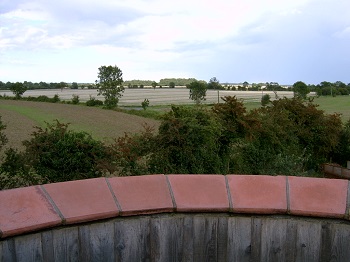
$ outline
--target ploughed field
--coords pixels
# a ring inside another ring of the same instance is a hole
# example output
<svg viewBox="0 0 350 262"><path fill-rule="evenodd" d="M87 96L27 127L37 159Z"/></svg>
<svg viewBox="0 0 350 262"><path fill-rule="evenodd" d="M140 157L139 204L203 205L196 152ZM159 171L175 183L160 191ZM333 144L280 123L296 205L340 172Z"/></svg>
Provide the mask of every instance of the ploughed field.
<svg viewBox="0 0 350 262"><path fill-rule="evenodd" d="M140 106L144 99L148 99L151 106L156 105L185 104L193 104L193 101L189 99L189 89L183 88L145 88L143 89L126 89L119 101L119 106ZM46 90L27 90L23 96L28 98L28 96L37 97L41 95L45 95L49 97L52 97L57 94L61 100L71 100L74 95L78 95L81 102L84 102L90 99L90 97L94 97L97 99L103 100L103 96L97 96L97 89L63 89L62 91L59 89L48 89ZM229 96L235 96L243 99L247 102L260 102L263 94L269 94L273 100L276 95L271 91L241 91L219 90L221 91L213 90L207 90L206 99L205 103L214 103L218 102L218 97ZM280 98L285 97L293 98L293 92L289 91L278 91L277 93ZM0 90L0 95L14 96L11 91Z"/></svg>
<svg viewBox="0 0 350 262"><path fill-rule="evenodd" d="M23 148L22 141L30 138L31 133L35 130L34 126L45 127L45 122L52 123L57 119L62 123L70 123L70 129L77 131L85 131L91 134L95 138L106 142L110 142L115 138L122 136L125 132L132 133L136 133L141 131L145 123L157 129L160 123L159 121L128 114L111 110L106 110L99 108L80 106L68 104L35 102L8 100L0 100L0 114L2 117L2 121L6 126L5 133L9 141L6 146L16 148Z"/></svg>

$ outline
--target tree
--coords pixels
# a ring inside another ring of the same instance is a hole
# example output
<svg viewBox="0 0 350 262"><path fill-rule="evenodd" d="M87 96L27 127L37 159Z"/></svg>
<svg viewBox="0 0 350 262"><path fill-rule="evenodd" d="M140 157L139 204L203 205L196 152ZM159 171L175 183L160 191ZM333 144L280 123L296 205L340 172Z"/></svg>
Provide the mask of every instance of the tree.
<svg viewBox="0 0 350 262"><path fill-rule="evenodd" d="M173 82L169 82L169 88L175 88L175 83Z"/></svg>
<svg viewBox="0 0 350 262"><path fill-rule="evenodd" d="M157 82L153 81L151 85L154 89L156 88L157 84Z"/></svg>
<svg viewBox="0 0 350 262"><path fill-rule="evenodd" d="M104 104L106 108L111 109L116 107L119 101L119 99L124 91L122 72L117 66L102 66L97 70L99 70L98 75L98 80L96 80L96 85L98 89L98 95L103 95L105 99Z"/></svg>
<svg viewBox="0 0 350 262"><path fill-rule="evenodd" d="M269 94L266 94L262 96L261 100L261 104L262 106L266 106L270 101L271 98Z"/></svg>
<svg viewBox="0 0 350 262"><path fill-rule="evenodd" d="M71 86L71 89L78 89L78 85L77 82L73 82Z"/></svg>
<svg viewBox="0 0 350 262"><path fill-rule="evenodd" d="M23 94L27 89L27 88L23 83L17 82L15 83L14 83L10 85L10 89L13 93L15 95L16 99L20 99Z"/></svg>
<svg viewBox="0 0 350 262"><path fill-rule="evenodd" d="M207 99L205 98L207 89L207 85L205 83L197 81L195 81L186 86L190 89L190 99L191 99L197 103L195 104L200 104L202 100L203 100Z"/></svg>
<svg viewBox="0 0 350 262"><path fill-rule="evenodd" d="M211 78L208 84L208 89L223 89L220 83L219 84L219 80L215 77L214 77L212 78Z"/></svg>
<svg viewBox="0 0 350 262"><path fill-rule="evenodd" d="M305 99L306 99L308 93L310 92L308 87L304 82L300 81L297 82L293 84L293 89L294 95L295 97L299 97Z"/></svg>

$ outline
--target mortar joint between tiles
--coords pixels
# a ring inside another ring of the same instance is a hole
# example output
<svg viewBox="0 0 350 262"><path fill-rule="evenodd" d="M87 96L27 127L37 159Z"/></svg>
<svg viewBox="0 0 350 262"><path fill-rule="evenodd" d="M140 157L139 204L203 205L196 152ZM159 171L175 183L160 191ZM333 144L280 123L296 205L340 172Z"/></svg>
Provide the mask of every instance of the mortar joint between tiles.
<svg viewBox="0 0 350 262"><path fill-rule="evenodd" d="M345 217L346 219L350 219L350 181L348 180L347 196L346 203Z"/></svg>
<svg viewBox="0 0 350 262"><path fill-rule="evenodd" d="M290 177L286 176L286 193L287 209L287 214L290 214L290 189L289 182L289 178Z"/></svg>
<svg viewBox="0 0 350 262"><path fill-rule="evenodd" d="M228 179L228 178L225 174L224 178L225 176L225 181L227 194L229 203L229 211L233 212L233 203L230 189Z"/></svg>
<svg viewBox="0 0 350 262"><path fill-rule="evenodd" d="M177 207L174 194L168 177L166 174L165 178L166 176L166 180L167 184L170 194L171 197L174 210L177 210Z"/></svg>
<svg viewBox="0 0 350 262"><path fill-rule="evenodd" d="M46 190L43 185L40 185L41 190L42 190L45 195L47 199L53 207L57 214L58 214L62 221L62 224L66 224L66 220L64 216L54 201L50 195Z"/></svg>
<svg viewBox="0 0 350 262"><path fill-rule="evenodd" d="M108 178L105 178L105 180L109 189L110 192L112 196L119 211L119 215L121 215L123 211L122 212L122 208L115 194L109 181Z"/></svg>

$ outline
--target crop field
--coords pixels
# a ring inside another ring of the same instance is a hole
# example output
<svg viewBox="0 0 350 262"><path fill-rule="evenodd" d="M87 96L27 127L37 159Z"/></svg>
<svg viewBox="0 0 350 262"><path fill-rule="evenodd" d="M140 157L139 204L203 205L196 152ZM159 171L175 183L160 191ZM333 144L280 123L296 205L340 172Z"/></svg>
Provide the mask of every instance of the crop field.
<svg viewBox="0 0 350 262"><path fill-rule="evenodd" d="M24 101L4 100L0 100L0 113L3 123L7 126L5 132L9 140L8 146L21 149L22 147L22 141L30 138L30 134L35 130L34 126L46 127L45 122L52 123L57 119L62 123L70 123L70 129L78 131L84 131L89 133L96 139L103 141L110 142L115 138L122 136L125 132L132 133L136 133L142 130L145 123L157 129L159 125L159 121L115 111L91 107L57 103L58 104L49 103Z"/></svg>
<svg viewBox="0 0 350 262"><path fill-rule="evenodd" d="M143 89L126 89L121 98L119 104L121 106L140 106L142 101L147 98L150 102L150 105L190 104L195 103L189 99L189 90L185 88L145 88ZM29 90L25 92L23 96L26 97L30 96L35 97L41 95L45 95L49 97L52 97L57 94L61 100L71 100L74 95L78 95L81 102L89 100L90 96L103 100L103 97L97 95L97 89L75 89L52 90L47 90ZM218 97L228 96L235 96L243 99L248 102L260 102L261 98L263 94L270 94L271 98L275 98L275 94L271 91L248 91L208 90L205 103L209 103L210 104L218 102ZM293 92L289 91L279 91L277 93L279 97L293 97ZM13 96L12 92L0 90L0 95L4 95Z"/></svg>

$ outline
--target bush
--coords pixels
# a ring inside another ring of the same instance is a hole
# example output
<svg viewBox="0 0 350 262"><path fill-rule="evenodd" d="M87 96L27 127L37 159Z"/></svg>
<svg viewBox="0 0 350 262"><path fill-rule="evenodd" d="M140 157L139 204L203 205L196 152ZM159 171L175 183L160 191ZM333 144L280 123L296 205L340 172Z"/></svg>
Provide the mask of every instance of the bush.
<svg viewBox="0 0 350 262"><path fill-rule="evenodd" d="M31 139L23 142L25 149L25 157L29 164L39 176L43 178L45 182L57 182L97 177L102 175L103 171L101 168L100 163L108 159L108 155L104 146L101 142L95 140L88 134L84 132L75 132L68 130L68 124L62 124L56 120L56 124L47 124L47 128L43 129L37 126L37 131L34 132Z"/></svg>
<svg viewBox="0 0 350 262"><path fill-rule="evenodd" d="M43 183L44 182L42 177L35 173L32 167L30 167L27 163L26 155L11 148L5 151L5 159L1 166L0 179L0 190L34 185Z"/></svg>
<svg viewBox="0 0 350 262"><path fill-rule="evenodd" d="M225 159L221 154L221 149L220 138L222 129L220 124L212 113L201 107L192 108L182 107L177 107L173 106L172 111L167 114L162 122L155 140L154 146L150 161L150 169L151 173L183 173L187 174L214 173L224 173Z"/></svg>
<svg viewBox="0 0 350 262"><path fill-rule="evenodd" d="M144 99L144 100L141 104L142 107L145 111L149 105L149 100L148 99Z"/></svg>
<svg viewBox="0 0 350 262"><path fill-rule="evenodd" d="M74 94L72 96L72 104L79 104L79 96Z"/></svg>
<svg viewBox="0 0 350 262"><path fill-rule="evenodd" d="M103 101L98 100L94 97L90 96L90 98L86 103L87 106L103 106Z"/></svg>
<svg viewBox="0 0 350 262"><path fill-rule="evenodd" d="M262 96L261 101L261 105L264 106L268 105L270 103L271 99L270 95L268 94L266 94Z"/></svg>

